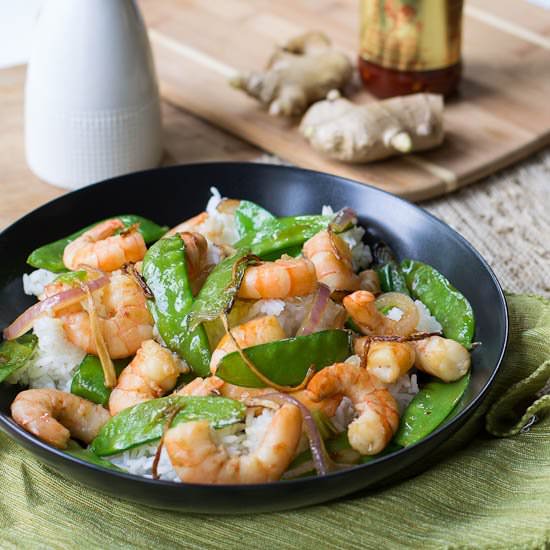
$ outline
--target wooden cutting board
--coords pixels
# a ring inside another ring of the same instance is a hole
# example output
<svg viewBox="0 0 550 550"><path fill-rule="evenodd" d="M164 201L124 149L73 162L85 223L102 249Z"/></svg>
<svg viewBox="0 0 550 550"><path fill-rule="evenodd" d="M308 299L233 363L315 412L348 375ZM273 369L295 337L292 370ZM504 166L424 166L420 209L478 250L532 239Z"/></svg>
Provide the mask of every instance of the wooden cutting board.
<svg viewBox="0 0 550 550"><path fill-rule="evenodd" d="M518 160L550 143L550 12L521 0L466 0L463 53L465 70L459 95L448 102L445 114L447 137L444 145L435 151L359 166L347 165L322 158L308 146L290 122L269 116L259 108L256 102L228 85L227 80L235 71L263 67L275 46L306 30L317 29L325 31L339 47L355 56L358 48L358 0L139 0L149 29L162 93L165 99L296 165L332 173L366 182L413 200L420 200L455 190ZM362 91L352 98L361 103L374 100L366 93Z"/></svg>

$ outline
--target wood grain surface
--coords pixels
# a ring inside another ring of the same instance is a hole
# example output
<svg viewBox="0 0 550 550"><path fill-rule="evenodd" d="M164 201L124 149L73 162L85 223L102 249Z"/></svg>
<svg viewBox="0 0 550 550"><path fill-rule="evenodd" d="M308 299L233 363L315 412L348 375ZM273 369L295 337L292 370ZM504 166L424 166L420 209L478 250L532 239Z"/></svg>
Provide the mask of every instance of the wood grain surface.
<svg viewBox="0 0 550 550"><path fill-rule="evenodd" d="M447 137L444 145L437 150L362 166L352 166L324 159L311 149L298 133L293 123L268 116L253 100L228 86L227 78L236 71L263 67L275 45L304 30L317 29L325 31L339 47L355 56L358 48L358 13L356 0L253 0L225 0L221 3L186 0L139 0L149 28L163 95L170 102L182 107L244 139L297 165L333 173L372 183L384 189L415 200L436 196L473 182L539 149L550 142L550 111L547 106L550 89L550 12L520 0L466 0L463 47L465 71L459 95L448 101L445 117ZM358 102L373 101L367 93L359 92L352 98Z"/></svg>

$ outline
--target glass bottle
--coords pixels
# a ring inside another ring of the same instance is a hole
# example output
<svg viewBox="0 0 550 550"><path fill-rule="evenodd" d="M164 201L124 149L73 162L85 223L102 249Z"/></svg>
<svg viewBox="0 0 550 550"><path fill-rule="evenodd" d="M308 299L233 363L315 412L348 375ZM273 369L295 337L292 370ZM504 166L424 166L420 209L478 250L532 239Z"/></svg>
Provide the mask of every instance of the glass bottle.
<svg viewBox="0 0 550 550"><path fill-rule="evenodd" d="M461 45L463 0L361 0L361 15L359 70L366 89L378 97L383 98L420 92L429 92L450 95L456 88L461 78Z"/></svg>

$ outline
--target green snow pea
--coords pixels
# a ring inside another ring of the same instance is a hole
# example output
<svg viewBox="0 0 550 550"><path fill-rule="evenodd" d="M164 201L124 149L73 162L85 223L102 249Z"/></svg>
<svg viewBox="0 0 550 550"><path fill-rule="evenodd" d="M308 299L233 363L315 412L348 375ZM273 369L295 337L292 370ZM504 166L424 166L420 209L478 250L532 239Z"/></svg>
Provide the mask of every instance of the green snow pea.
<svg viewBox="0 0 550 550"><path fill-rule="evenodd" d="M393 440L397 444L405 447L416 443L435 430L451 413L469 385L470 377L469 373L455 382L445 383L434 379L423 387L415 396L402 415L399 428Z"/></svg>
<svg viewBox="0 0 550 550"><path fill-rule="evenodd" d="M29 256L27 260L28 264L36 268L42 268L54 272L62 272L66 270L63 260L63 253L66 246L86 231L97 224L92 224L66 237L52 243L47 244L33 251ZM168 229L138 215L122 215L113 217L121 220L126 228L134 224L139 224L139 230L147 244L151 243L159 239Z"/></svg>
<svg viewBox="0 0 550 550"><path fill-rule="evenodd" d="M158 440L162 435L166 422L174 411L180 409L175 416L171 425L175 426L183 422L202 420L208 420L214 428L220 428L243 420L247 410L243 403L231 399L220 397L175 396L174 395L148 401L123 410L107 422L92 443L90 448L97 456L109 456L146 443Z"/></svg>
<svg viewBox="0 0 550 550"><path fill-rule="evenodd" d="M95 403L107 406L112 389L106 387L103 369L100 361L98 357L94 355L86 355L74 373L71 385L71 393L82 397ZM132 359L127 358L113 361L117 377Z"/></svg>
<svg viewBox="0 0 550 550"><path fill-rule="evenodd" d="M25 366L33 354L36 348L38 340L36 336L32 334L25 334L14 340L4 341L0 343L0 383L19 369Z"/></svg>
<svg viewBox="0 0 550 550"><path fill-rule="evenodd" d="M121 472L125 470L118 467L109 461L98 456L90 448L84 449L74 441L70 440L67 448L64 452L74 457L98 466L109 469Z"/></svg>
<svg viewBox="0 0 550 550"><path fill-rule="evenodd" d="M401 264L401 268L404 272L407 284L413 297L422 301L429 309L431 313L439 322L442 326L445 337L452 339L469 348L474 334L475 322L472 308L466 297L454 287L450 283L444 276L431 266L414 260L404 260Z"/></svg>
<svg viewBox="0 0 550 550"><path fill-rule="evenodd" d="M189 323L192 328L199 326L203 321L212 321L219 318L221 314L229 312L233 304L246 269L250 261L248 257L249 250L243 249L237 251L234 255L220 262L209 275L194 301L189 316Z"/></svg>
<svg viewBox="0 0 550 550"><path fill-rule="evenodd" d="M299 246L319 232L327 228L335 216L305 215L267 220L255 231L249 232L235 244L236 249L245 248L250 249L251 253L262 258L274 257L275 253L284 251Z"/></svg>
<svg viewBox="0 0 550 550"><path fill-rule="evenodd" d="M162 339L171 350L177 352L191 367L199 376L205 376L209 374L210 350L207 336L203 326L197 326L191 331L189 327L188 316L193 304L193 297L187 271L185 255L185 245L179 234L171 237L160 240L150 247L144 258L142 271L144 279L154 296L154 300L149 300L148 305Z"/></svg>
<svg viewBox="0 0 550 550"><path fill-rule="evenodd" d="M399 292L408 295L410 295L406 282L405 277L398 264L394 261L389 261L381 267L376 270L379 277L382 292Z"/></svg>
<svg viewBox="0 0 550 550"><path fill-rule="evenodd" d="M306 375L309 367L313 366L317 370L334 363L343 361L351 354L351 342L349 332L341 330L326 330L304 336L300 336L245 348L244 353L256 368L270 380L280 385L295 386L301 383ZM224 356L218 365L216 375L228 382L236 385L248 387L265 387L264 383L254 374L243 360L240 354L236 351Z"/></svg>
<svg viewBox="0 0 550 550"><path fill-rule="evenodd" d="M256 231L260 228L262 224L268 220L272 220L277 219L272 214L260 206L253 202L245 200L241 200L239 205L235 212L235 218L237 230L240 238L244 237L244 235L251 231Z"/></svg>

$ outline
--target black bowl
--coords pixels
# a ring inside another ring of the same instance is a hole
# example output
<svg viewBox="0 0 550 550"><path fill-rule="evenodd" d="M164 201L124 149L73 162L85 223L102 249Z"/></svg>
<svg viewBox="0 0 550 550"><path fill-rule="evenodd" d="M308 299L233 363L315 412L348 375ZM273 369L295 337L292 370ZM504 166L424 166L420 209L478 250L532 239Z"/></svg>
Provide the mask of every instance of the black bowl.
<svg viewBox="0 0 550 550"><path fill-rule="evenodd" d="M321 477L247 486L216 486L172 483L145 479L100 468L71 457L45 444L23 430L10 419L9 407L17 390L5 384L0 387L0 428L66 478L77 480L112 495L156 507L202 513L235 513L275 511L319 503L394 479L446 441L472 414L482 403L500 365L506 346L508 321L505 299L496 278L486 263L467 241L446 225L421 209L392 195L357 182L326 174L292 168L260 164L230 163L213 163L179 166L131 174L108 180L61 197L23 217L0 234L0 327L6 326L33 301L22 292L21 274L30 270L25 261L28 253L39 245L55 240L99 219L122 213L137 213L170 226L201 211L210 195L209 188L214 184L224 196L251 199L279 215L319 213L323 205L330 204L336 209L351 205L358 213L362 224L368 228L367 241L385 240L401 258L408 257L427 262L441 271L466 295L473 307L477 319L476 340L483 341L483 346L475 351L471 382L459 413L418 444L388 455L363 466Z"/></svg>

